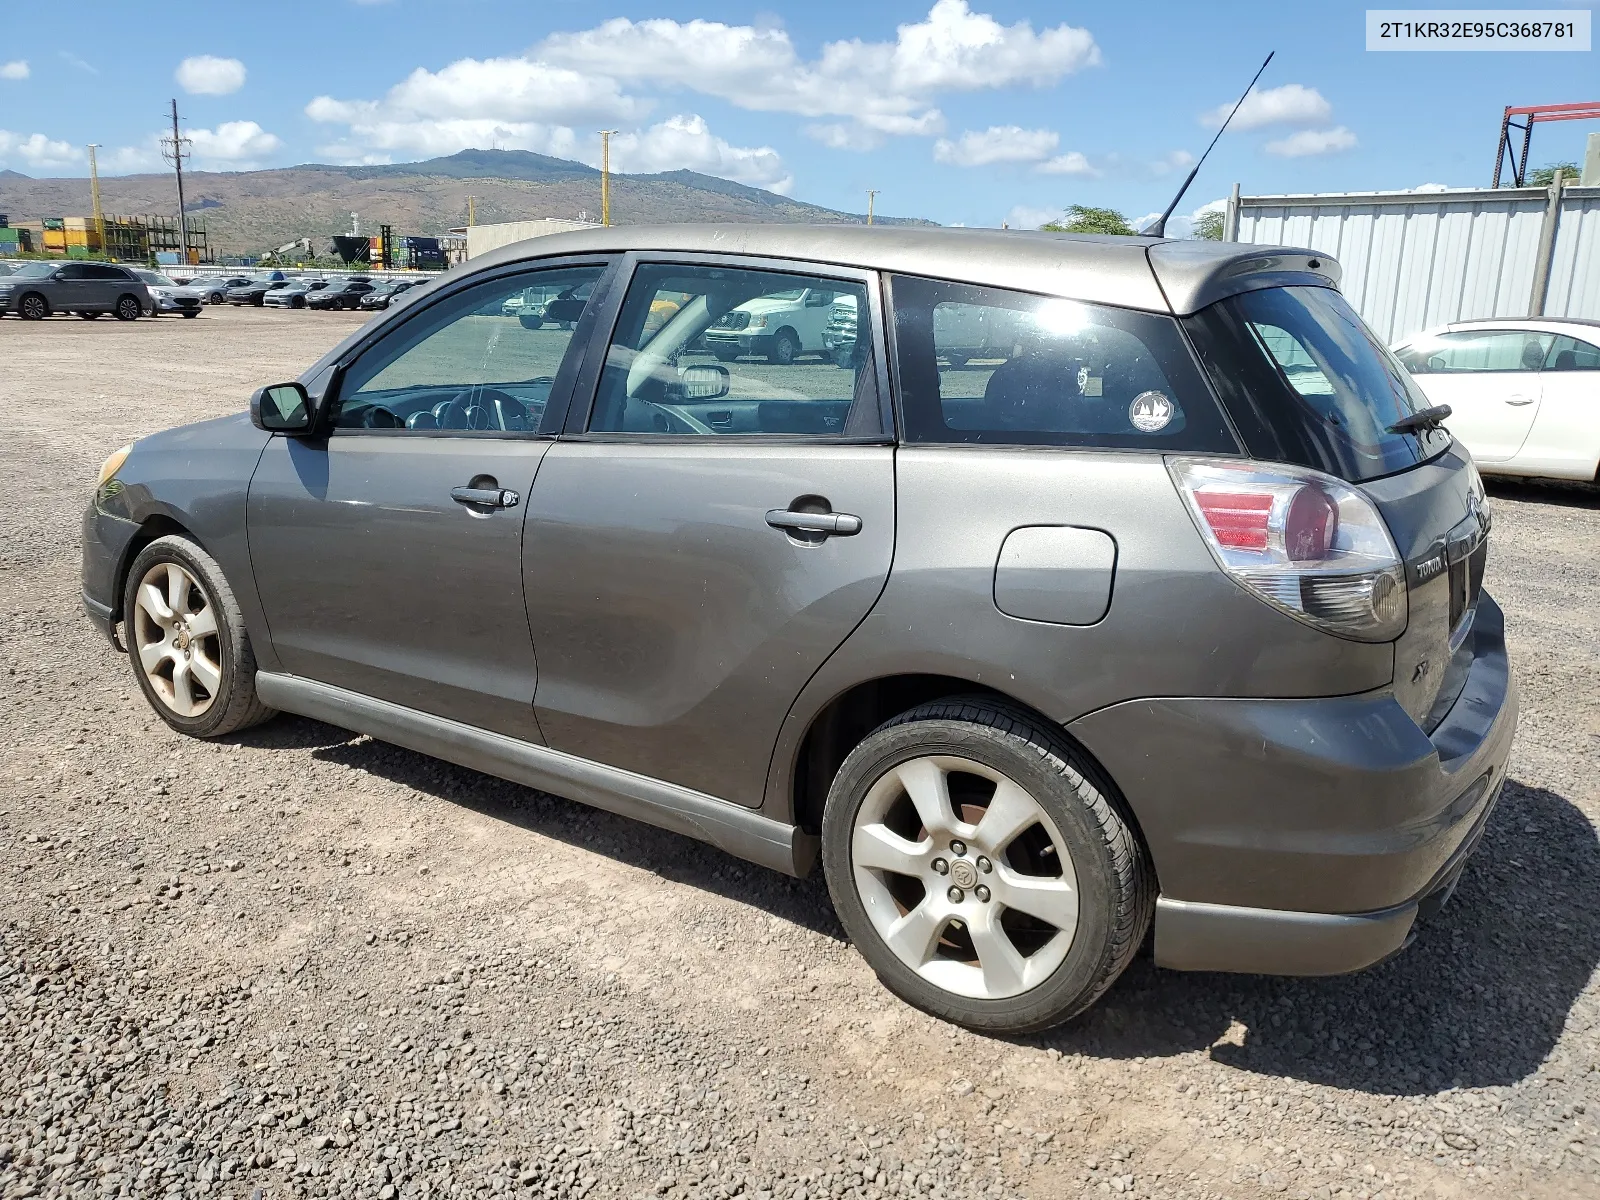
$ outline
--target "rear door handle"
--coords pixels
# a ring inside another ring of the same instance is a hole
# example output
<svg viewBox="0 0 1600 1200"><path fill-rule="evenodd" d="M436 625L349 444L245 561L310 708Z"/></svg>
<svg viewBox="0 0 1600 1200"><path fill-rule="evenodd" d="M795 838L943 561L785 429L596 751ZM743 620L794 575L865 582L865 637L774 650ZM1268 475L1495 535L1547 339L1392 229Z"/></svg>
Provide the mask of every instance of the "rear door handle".
<svg viewBox="0 0 1600 1200"><path fill-rule="evenodd" d="M520 502L520 495L515 491L507 489L458 486L451 489L451 498L461 504L483 507L502 508L515 508Z"/></svg>
<svg viewBox="0 0 1600 1200"><path fill-rule="evenodd" d="M1508 406L1525 406L1534 403L1534 398L1521 396L1511 396L1504 401Z"/></svg>
<svg viewBox="0 0 1600 1200"><path fill-rule="evenodd" d="M861 518L852 514L799 512L791 510L771 510L766 513L766 521L772 528L845 536L858 534L862 527Z"/></svg>

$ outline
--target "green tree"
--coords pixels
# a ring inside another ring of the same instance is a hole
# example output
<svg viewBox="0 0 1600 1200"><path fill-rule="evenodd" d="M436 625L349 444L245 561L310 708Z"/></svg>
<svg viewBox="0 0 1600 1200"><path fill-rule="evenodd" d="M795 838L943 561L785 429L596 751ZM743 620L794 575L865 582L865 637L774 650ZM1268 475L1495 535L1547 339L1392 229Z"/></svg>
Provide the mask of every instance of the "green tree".
<svg viewBox="0 0 1600 1200"><path fill-rule="evenodd" d="M1222 241L1224 236L1224 212L1217 210L1208 210L1200 215L1192 226L1191 237L1196 239Z"/></svg>
<svg viewBox="0 0 1600 1200"><path fill-rule="evenodd" d="M1559 169L1563 172L1565 183L1575 184L1581 175L1581 168L1578 164L1570 162L1557 162L1535 169L1528 178L1527 186L1548 187L1553 184L1555 171Z"/></svg>
<svg viewBox="0 0 1600 1200"><path fill-rule="evenodd" d="M1061 219L1042 225L1043 230L1056 232L1131 235L1135 233L1124 216L1114 209L1084 206L1075 204L1067 207Z"/></svg>

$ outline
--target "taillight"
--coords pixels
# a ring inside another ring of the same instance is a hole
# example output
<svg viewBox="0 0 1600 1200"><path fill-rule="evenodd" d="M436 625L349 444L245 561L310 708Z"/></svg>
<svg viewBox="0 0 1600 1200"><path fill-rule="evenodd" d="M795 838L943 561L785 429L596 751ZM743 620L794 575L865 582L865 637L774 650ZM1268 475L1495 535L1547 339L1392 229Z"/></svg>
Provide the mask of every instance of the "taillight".
<svg viewBox="0 0 1600 1200"><path fill-rule="evenodd" d="M1389 641L1403 633L1408 613L1403 566L1383 518L1369 499L1340 480L1312 471L1283 465L1173 457L1167 464L1213 556L1228 574L1266 602L1311 625L1336 635L1362 641Z"/></svg>

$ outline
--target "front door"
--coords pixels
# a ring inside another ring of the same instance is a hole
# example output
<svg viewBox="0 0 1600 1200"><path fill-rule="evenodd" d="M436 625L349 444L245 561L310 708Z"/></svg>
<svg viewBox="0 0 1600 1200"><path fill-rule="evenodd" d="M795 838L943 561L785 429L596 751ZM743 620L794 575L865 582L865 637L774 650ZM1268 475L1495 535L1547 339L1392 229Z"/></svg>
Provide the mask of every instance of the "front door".
<svg viewBox="0 0 1600 1200"><path fill-rule="evenodd" d="M586 290L603 274L603 264L504 274L420 305L356 354L333 385L324 437L272 439L252 479L246 515L252 563L275 652L288 672L528 740L541 741L532 710L536 666L522 596L521 541L525 502L551 440L543 426L552 396L570 388L573 332L552 328L529 330L500 312L505 298L546 277Z"/></svg>
<svg viewBox="0 0 1600 1200"><path fill-rule="evenodd" d="M99 293L101 288L89 280L89 267L85 264L66 264L57 270L48 294L52 312L100 311Z"/></svg>
<svg viewBox="0 0 1600 1200"><path fill-rule="evenodd" d="M1488 463L1505 462L1515 457L1527 438L1539 410L1542 392L1540 371L1553 339L1551 334L1509 330L1467 330L1440 334L1407 348L1400 357L1433 404L1448 404L1453 412L1444 424L1477 460Z"/></svg>
<svg viewBox="0 0 1600 1200"><path fill-rule="evenodd" d="M894 452L880 403L883 388L881 323L873 280L863 273L645 262L632 275L603 361L586 364L566 436L550 450L532 490L523 556L530 621L541 667L535 707L551 747L750 806L758 806L780 724L807 680L868 613L887 579L894 545ZM787 363L736 359L721 367L701 336L708 325L740 305L790 296L810 286L855 298L863 346L842 369L821 348Z"/></svg>

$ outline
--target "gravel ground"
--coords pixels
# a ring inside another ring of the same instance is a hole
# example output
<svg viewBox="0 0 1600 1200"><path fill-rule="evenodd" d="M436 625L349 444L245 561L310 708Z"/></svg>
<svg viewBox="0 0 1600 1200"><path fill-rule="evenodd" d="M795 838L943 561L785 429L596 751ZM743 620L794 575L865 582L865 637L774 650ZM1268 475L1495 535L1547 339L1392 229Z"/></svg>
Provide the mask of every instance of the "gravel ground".
<svg viewBox="0 0 1600 1200"><path fill-rule="evenodd" d="M94 634L77 607L77 522L99 460L145 431L241 408L250 386L294 374L359 317L210 309L198 321L0 323L0 730L0 1190L6 1196L442 1196L891 1197L1487 1197L1600 1195L1600 938L1597 752L1600 748L1600 498L1593 489L1495 485L1490 585L1505 607L1525 705L1511 784L1453 902L1398 960L1359 976L1316 981L1170 974L1141 960L1089 1016L1047 1035L1012 1041L983 1038L934 1022L890 998L842 938L820 880L788 881L691 842L319 724L287 717L220 744L184 741L144 706L125 660Z"/></svg>

